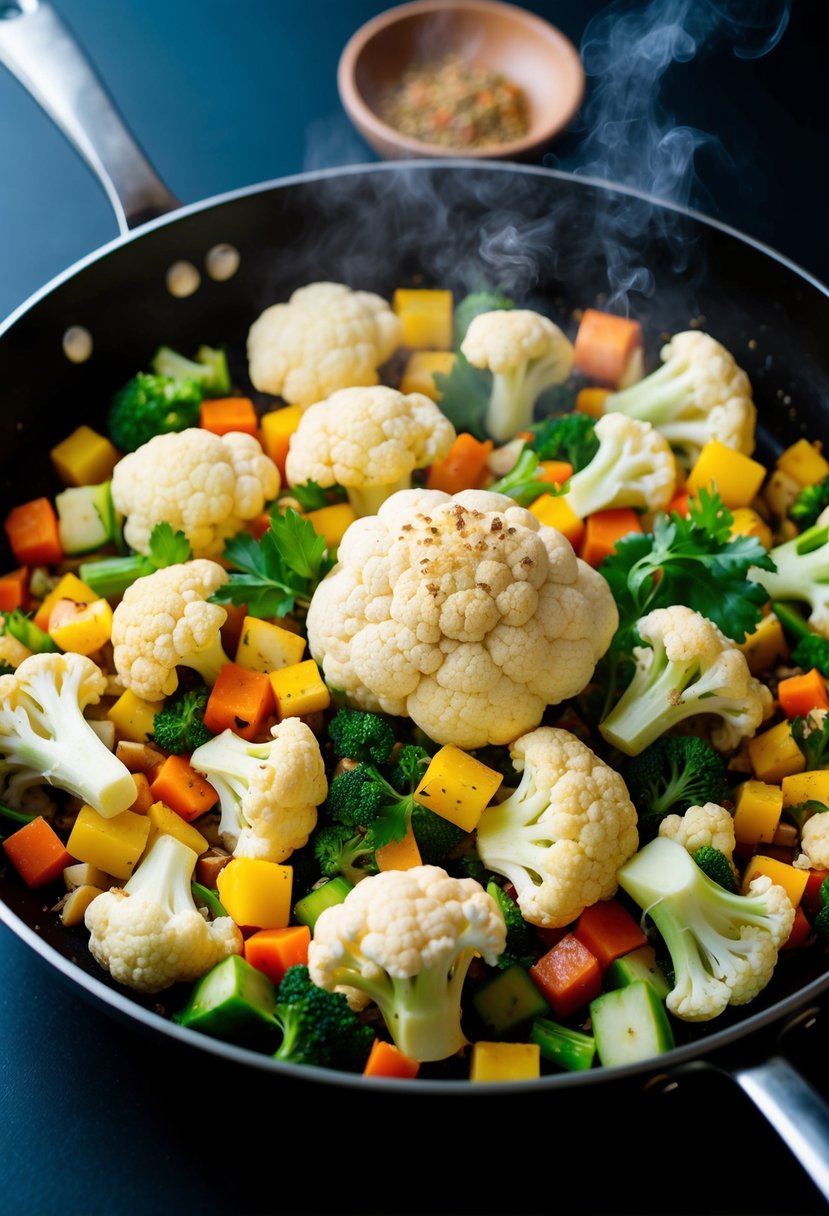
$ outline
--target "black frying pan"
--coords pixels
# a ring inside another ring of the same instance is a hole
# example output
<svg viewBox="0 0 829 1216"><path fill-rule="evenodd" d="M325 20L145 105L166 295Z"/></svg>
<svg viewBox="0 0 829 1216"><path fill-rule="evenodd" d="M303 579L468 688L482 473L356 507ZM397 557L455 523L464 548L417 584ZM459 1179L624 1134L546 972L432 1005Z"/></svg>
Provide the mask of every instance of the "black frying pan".
<svg viewBox="0 0 829 1216"><path fill-rule="evenodd" d="M799 436L826 437L825 411L829 389L829 290L782 257L701 215L672 208L607 183L511 164L451 161L359 166L272 182L164 214L177 206L128 137L51 9L27 0L21 18L0 23L0 55L75 140L103 181L115 205L124 235L54 280L0 327L0 363L5 398L0 423L0 516L18 501L56 490L46 452L82 422L101 426L111 391L146 363L161 340L185 351L204 343L227 345L234 380L246 388L245 336L259 310L312 279L335 279L389 296L396 286L425 282L463 292L494 280L521 299L559 314L562 326L573 332L572 310L608 300L608 248L622 249L621 276L643 288L630 295L631 308L642 321L651 351L663 335L698 321L732 350L751 377L760 413L759 454L766 459ZM644 1082L709 1061L728 1071L774 1124L825 1196L829 1197L829 1113L812 1086L775 1051L744 1067L745 1047L795 1020L808 1018L829 984L825 957L794 952L781 958L773 981L757 1000L687 1034L672 1052L642 1066L544 1077L531 1086L552 1092ZM348 1087L399 1089L397 1084L289 1065L182 1030L159 1013L159 998L144 999L115 986L87 954L83 930L68 932L43 908L43 897L0 868L0 919L71 985L139 1030L279 1076ZM209 251L226 243L239 251L239 269L230 279L215 280L204 270ZM182 260L199 269L200 287L182 299L168 290L168 270ZM92 338L92 357L75 363L65 353L64 338L69 327L82 327ZM467 1082L418 1080L419 1093L468 1094ZM476 1096L527 1089L527 1084L474 1087ZM180 1007L181 993L161 993L161 1010Z"/></svg>

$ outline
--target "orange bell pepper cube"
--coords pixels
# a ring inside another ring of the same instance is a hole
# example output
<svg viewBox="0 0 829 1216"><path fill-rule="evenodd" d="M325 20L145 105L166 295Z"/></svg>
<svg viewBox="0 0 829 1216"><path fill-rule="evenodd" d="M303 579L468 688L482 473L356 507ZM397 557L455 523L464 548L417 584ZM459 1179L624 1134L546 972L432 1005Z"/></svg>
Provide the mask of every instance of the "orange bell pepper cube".
<svg viewBox="0 0 829 1216"><path fill-rule="evenodd" d="M428 489L441 491L453 495L465 489L479 487L484 475L488 458L493 448L493 442L489 440L482 442L469 433L461 432L457 436L445 457L432 465L428 471L426 483Z"/></svg>
<svg viewBox="0 0 829 1216"><path fill-rule="evenodd" d="M58 564L64 558L63 550L60 542L58 518L52 502L45 496L14 507L9 513L4 523L4 528L15 559L22 566Z"/></svg>
<svg viewBox="0 0 829 1216"><path fill-rule="evenodd" d="M28 601L29 570L27 566L23 566L0 577L0 612L6 613L19 609L24 609Z"/></svg>
<svg viewBox="0 0 829 1216"><path fill-rule="evenodd" d="M276 705L272 684L267 674L229 662L222 667L207 702L204 715L204 722L207 728L216 735L229 728L244 739L253 740L261 733L269 716L275 713Z"/></svg>
<svg viewBox="0 0 829 1216"><path fill-rule="evenodd" d="M260 929L245 940L244 947L244 956L247 962L263 973L276 985L280 983L289 967L308 963L308 948L311 938L310 928L306 925L296 925L285 928Z"/></svg>
<svg viewBox="0 0 829 1216"><path fill-rule="evenodd" d="M568 933L561 941L529 968L529 975L558 1018L568 1017L587 1005L601 993L602 973L598 958L572 933Z"/></svg>
<svg viewBox="0 0 829 1216"><path fill-rule="evenodd" d="M411 1079L417 1077L419 1070L419 1062L405 1055L395 1046L379 1039L375 1039L363 1072L363 1076Z"/></svg>
<svg viewBox="0 0 829 1216"><path fill-rule="evenodd" d="M788 720L799 716L804 717L813 709L829 710L829 696L825 679L817 668L813 668L808 672L781 680L778 685L778 699L780 707Z"/></svg>
<svg viewBox="0 0 829 1216"><path fill-rule="evenodd" d="M73 863L74 859L54 830L43 817L37 817L3 840L3 848L10 862L27 886L34 889L45 886L59 878L65 868Z"/></svg>
<svg viewBox="0 0 829 1216"><path fill-rule="evenodd" d="M603 900L586 908L579 917L573 930L574 936L596 957L603 972L618 958L647 944L647 937L637 922L617 899Z"/></svg>
<svg viewBox="0 0 829 1216"><path fill-rule="evenodd" d="M581 558L595 569L599 567L604 559L615 552L616 543L624 537L632 533L642 533L642 526L638 514L631 508L623 507L597 511L587 517L585 524L585 531L580 553Z"/></svg>
<svg viewBox="0 0 829 1216"><path fill-rule="evenodd" d="M258 415L251 399L243 397L228 397L224 398L207 398L202 401L200 407L200 427L220 436L233 432L243 432L258 438L259 430Z"/></svg>
<svg viewBox="0 0 829 1216"><path fill-rule="evenodd" d="M639 322L593 309L585 309L574 342L574 368L591 380L616 387L620 385L631 358L638 347L642 347L642 331Z"/></svg>
<svg viewBox="0 0 829 1216"><path fill-rule="evenodd" d="M161 801L188 823L212 808L218 800L217 791L190 764L184 755L170 755L160 765L150 781L150 789L154 801Z"/></svg>

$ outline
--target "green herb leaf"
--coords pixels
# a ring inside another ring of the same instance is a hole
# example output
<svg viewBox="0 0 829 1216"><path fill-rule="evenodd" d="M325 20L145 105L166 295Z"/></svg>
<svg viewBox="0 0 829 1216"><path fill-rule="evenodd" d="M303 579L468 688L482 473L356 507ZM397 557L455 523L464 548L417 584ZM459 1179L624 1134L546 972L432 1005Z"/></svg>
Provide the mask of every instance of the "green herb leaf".
<svg viewBox="0 0 829 1216"><path fill-rule="evenodd" d="M298 502L303 511L307 512L323 508L337 502L345 500L347 492L341 487L337 486L324 488L312 479L307 482L291 486L289 491L290 497Z"/></svg>
<svg viewBox="0 0 829 1216"><path fill-rule="evenodd" d="M179 530L174 532L172 526L168 522L164 521L155 525L150 534L150 558L154 566L158 569L186 562L190 559L192 552L191 546L183 531Z"/></svg>
<svg viewBox="0 0 829 1216"><path fill-rule="evenodd" d="M289 508L284 514L274 513L271 517L271 526L258 541L247 532L239 533L227 542L223 557L234 568L227 582L210 597L210 602L245 604L250 615L261 617L285 616L296 608L298 603L307 604L315 588L333 564L323 539L308 521Z"/></svg>
<svg viewBox="0 0 829 1216"><path fill-rule="evenodd" d="M792 719L791 726L792 734L799 748L806 760L806 767L808 771L818 770L829 766L829 713L819 720L814 723L799 715Z"/></svg>
<svg viewBox="0 0 829 1216"><path fill-rule="evenodd" d="M484 415L489 403L492 375L487 371L473 367L463 355L458 352L450 374L435 372L433 379L440 395L438 402L440 409L453 425L457 433L468 432L481 441L487 438L483 423Z"/></svg>

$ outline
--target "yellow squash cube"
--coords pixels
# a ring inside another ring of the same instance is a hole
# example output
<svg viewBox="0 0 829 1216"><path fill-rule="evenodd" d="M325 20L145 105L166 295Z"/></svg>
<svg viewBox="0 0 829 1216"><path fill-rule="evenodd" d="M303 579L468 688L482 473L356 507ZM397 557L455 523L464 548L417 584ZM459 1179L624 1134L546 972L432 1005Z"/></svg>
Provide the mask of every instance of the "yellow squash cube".
<svg viewBox="0 0 829 1216"><path fill-rule="evenodd" d="M375 853L376 862L380 871L395 870L406 870L417 867L423 864L419 849L410 823L406 834L400 842L392 842L377 849Z"/></svg>
<svg viewBox="0 0 829 1216"><path fill-rule="evenodd" d="M733 512L733 518L730 530L732 535L741 536L756 537L767 550L773 546L773 535L770 527L755 510L749 507L738 507Z"/></svg>
<svg viewBox="0 0 829 1216"><path fill-rule="evenodd" d="M785 660L789 658L790 649L781 624L777 616L772 612L762 618L756 630L745 637L744 641L738 645L738 649L744 654L750 671L755 676L769 669L779 660Z"/></svg>
<svg viewBox="0 0 829 1216"><path fill-rule="evenodd" d="M829 805L829 770L810 770L788 776L782 780L782 794L783 806L794 806L806 801L813 800Z"/></svg>
<svg viewBox="0 0 829 1216"><path fill-rule="evenodd" d="M64 868L63 873L63 880L67 890L71 891L80 886L92 886L106 889L110 884L110 876L106 875L102 870L88 863L78 862Z"/></svg>
<svg viewBox="0 0 829 1216"><path fill-rule="evenodd" d="M81 425L66 438L51 449L50 455L54 469L66 486L96 485L109 480L115 465L120 458L120 454L110 440L86 425Z"/></svg>
<svg viewBox="0 0 829 1216"><path fill-rule="evenodd" d="M190 823L185 820L162 801L154 801L146 813L150 823L150 829L147 844L148 849L159 835L171 835L199 855L205 853L210 847L208 840Z"/></svg>
<svg viewBox="0 0 829 1216"><path fill-rule="evenodd" d="M234 661L239 666L264 673L275 671L301 662L305 649L305 640L299 635L261 618L246 616L243 622Z"/></svg>
<svg viewBox="0 0 829 1216"><path fill-rule="evenodd" d="M797 441L783 452L776 462L777 468L790 476L802 487L816 483L829 476L829 464L817 445L803 438Z"/></svg>
<svg viewBox="0 0 829 1216"><path fill-rule="evenodd" d="M217 887L220 900L227 912L238 925L248 928L287 928L290 920L293 877L293 867L253 858L237 857L227 863L217 876Z"/></svg>
<svg viewBox="0 0 829 1216"><path fill-rule="evenodd" d="M552 528L563 534L575 549L584 537L585 524L569 505L564 496L544 493L530 505L529 510L542 524Z"/></svg>
<svg viewBox="0 0 829 1216"><path fill-rule="evenodd" d="M402 323L401 344L406 347L425 349L431 348L445 351L451 349L453 338L453 297L451 291L426 289L398 289L393 293L392 310L399 316Z"/></svg>
<svg viewBox="0 0 829 1216"><path fill-rule="evenodd" d="M113 614L111 606L106 599L94 599L89 603L80 603L68 598L59 600L52 608L48 633L62 650L88 656L100 649L110 640Z"/></svg>
<svg viewBox="0 0 829 1216"><path fill-rule="evenodd" d="M83 923L86 910L92 902L98 895L103 893L104 889L93 885L83 885L73 889L65 898L60 907L60 915L61 923L67 927L72 927Z"/></svg>
<svg viewBox="0 0 829 1216"><path fill-rule="evenodd" d="M488 1042L479 1040L473 1044L470 1072L470 1080L474 1082L500 1082L530 1080L540 1077L540 1049L537 1044L506 1042Z"/></svg>
<svg viewBox="0 0 829 1216"><path fill-rule="evenodd" d="M67 843L67 850L76 860L88 863L119 879L128 880L146 847L150 829L149 816L134 813L128 810L106 819L88 805L84 805L79 812Z"/></svg>
<svg viewBox="0 0 829 1216"><path fill-rule="evenodd" d="M302 406L292 405L264 413L260 419L260 427L261 443L264 451L278 467L284 481L284 467L291 436L297 429L303 413Z"/></svg>
<svg viewBox="0 0 829 1216"><path fill-rule="evenodd" d="M314 660L305 660L269 674L274 694L278 717L299 716L326 709L330 704L330 693Z"/></svg>
<svg viewBox="0 0 829 1216"><path fill-rule="evenodd" d="M329 505L306 513L306 517L312 524L316 532L323 537L329 549L334 549L338 547L350 525L356 520L356 514L350 504L344 502Z"/></svg>
<svg viewBox="0 0 829 1216"><path fill-rule="evenodd" d="M789 721L783 721L749 740L746 746L753 773L759 781L775 784L781 783L784 777L804 771L806 767L806 760L793 735Z"/></svg>
<svg viewBox="0 0 829 1216"><path fill-rule="evenodd" d="M162 703L148 701L138 696L128 688L108 710L108 718L114 723L119 739L145 744L153 733L154 717Z"/></svg>
<svg viewBox="0 0 829 1216"><path fill-rule="evenodd" d="M783 887L786 891L794 907L797 908L801 900L809 878L809 871L798 869L791 865L766 855L755 854L745 866L741 888L741 894L748 894L749 886L753 879L765 875L771 878L772 882Z"/></svg>
<svg viewBox="0 0 829 1216"><path fill-rule="evenodd" d="M427 396L435 402L440 401L440 392L434 378L436 372L447 376L451 374L456 358L452 351L434 351L414 350L409 357L400 382L400 391L406 394L417 392Z"/></svg>
<svg viewBox="0 0 829 1216"><path fill-rule="evenodd" d="M99 598L94 591L74 574L70 572L63 575L39 605L34 617L34 623L41 629L48 630L52 610L60 600L67 599L77 603L90 603L95 601Z"/></svg>
<svg viewBox="0 0 829 1216"><path fill-rule="evenodd" d="M445 745L434 755L414 794L414 800L467 832L472 832L476 827L483 811L503 781L502 775L453 745Z"/></svg>
<svg viewBox="0 0 829 1216"><path fill-rule="evenodd" d="M686 486L690 494L696 494L700 489L715 486L725 505L730 508L748 507L762 486L767 470L763 465L747 456L717 441L711 441L704 445L697 460L689 473Z"/></svg>
<svg viewBox="0 0 829 1216"><path fill-rule="evenodd" d="M743 845L754 846L762 842L771 842L779 823L783 805L783 795L779 785L772 785L756 780L749 780L742 783L736 791L734 819L734 830L737 843Z"/></svg>

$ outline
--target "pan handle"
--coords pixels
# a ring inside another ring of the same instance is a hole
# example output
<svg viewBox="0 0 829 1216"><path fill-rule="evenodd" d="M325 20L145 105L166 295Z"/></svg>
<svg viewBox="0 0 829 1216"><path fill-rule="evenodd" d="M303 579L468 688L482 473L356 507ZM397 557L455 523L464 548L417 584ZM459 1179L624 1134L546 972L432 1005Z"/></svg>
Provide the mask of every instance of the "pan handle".
<svg viewBox="0 0 829 1216"><path fill-rule="evenodd" d="M113 208L122 235L142 222L178 208L181 204L162 183L129 132L89 62L56 12L41 0L0 0L0 59L65 134L101 182Z"/></svg>

